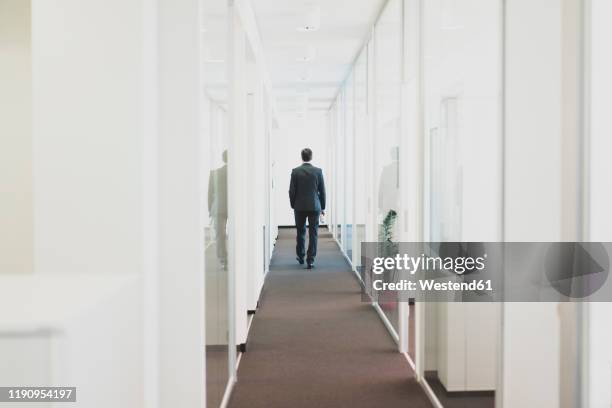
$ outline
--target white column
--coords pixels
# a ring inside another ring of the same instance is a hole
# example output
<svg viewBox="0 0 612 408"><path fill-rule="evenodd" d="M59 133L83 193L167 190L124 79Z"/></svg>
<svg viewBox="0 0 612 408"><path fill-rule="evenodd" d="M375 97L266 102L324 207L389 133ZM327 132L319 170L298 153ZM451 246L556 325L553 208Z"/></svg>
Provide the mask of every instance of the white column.
<svg viewBox="0 0 612 408"><path fill-rule="evenodd" d="M81 308L76 301L70 311L72 318L59 322L64 329L54 337L54 344L64 346L52 348L52 369L57 381L63 380L78 386L81 404L91 407L113 406L122 407L140 406L144 402L143 387L145 381L145 345L143 299L144 250L143 183L145 128L144 84L148 82L150 67L144 63L145 19L143 5L140 1L94 0L86 2L33 0L31 9L32 33L32 98L33 108L32 149L34 184L34 280L54 283L65 279L70 286L61 285L70 295L81 296L87 291L95 292L116 282L119 288L114 298L90 296L90 308ZM32 320L37 321L36 302L30 302ZM108 390L103 396L98 391L103 388ZM58 299L65 295L56 293Z"/></svg>
<svg viewBox="0 0 612 408"><path fill-rule="evenodd" d="M160 406L164 408L177 407L205 407L204 378L205 369L204 302L204 236L202 227L203 189L200 109L201 87L199 58L200 46L199 7L198 0L159 0L159 202L160 344Z"/></svg>
<svg viewBox="0 0 612 408"><path fill-rule="evenodd" d="M248 133L246 138L247 160L244 164L248 169L249 176L248 183L243 183L250 198L247 208L248 213L247 222L249 240L248 253L248 268L246 272L247 294L247 310L255 310L263 280L264 266L263 252L264 239L263 235L265 195L266 191L266 180L264 180L264 171L267 164L265 150L266 146L265 135L265 120L263 102L263 85L256 62L249 63L248 106Z"/></svg>
<svg viewBox="0 0 612 408"><path fill-rule="evenodd" d="M574 41L579 40L579 25L572 21L578 3L573 0L545 0L536 2L525 0L507 0L505 11L505 57L504 228L504 241L554 241L578 239L579 172L578 168L579 140L579 109L580 105L575 62L577 55ZM505 407L523 406L558 407L570 403L572 396L567 394L567 364L572 358L569 339L577 335L575 328L565 333L573 315L556 303L505 303L503 313L502 402Z"/></svg>
<svg viewBox="0 0 612 408"><path fill-rule="evenodd" d="M590 83L588 128L590 128L590 138L585 157L585 162L589 184L586 194L587 231L586 240L608 242L612 240L612 218L609 213L612 206L612 191L610 187L610 174L612 174L612 162L609 155L612 150L612 123L609 119L609 98L612 93L612 56L609 51L609 39L612 34L612 26L608 23L612 17L612 2L604 0L592 0L586 17L587 23L590 61L587 73L587 82ZM612 303L601 303L584 304L588 311L588 332L584 347L587 351L583 355L583 365L587 372L583 381L584 407L612 406L612 351L609 346L612 342L612 328L608 322L612 311Z"/></svg>
<svg viewBox="0 0 612 408"><path fill-rule="evenodd" d="M140 273L142 269L141 202L141 146L142 124L141 112L142 84L142 26L140 1L95 0L84 3L62 0L52 2L32 0L33 124L34 195L35 268L37 272L122 274Z"/></svg>
<svg viewBox="0 0 612 408"><path fill-rule="evenodd" d="M96 404L124 406L200 407L204 405L204 292L203 233L201 229L201 152L199 142L199 17L197 0L166 0L152 1L96 0L85 2L32 0L33 126L35 240L35 271L41 274L70 274L109 277L119 275L134 275L136 284L119 313L113 314L115 327L122 327L124 316L130 316L129 329L115 335L110 343L88 344L88 352L78 355L79 348L71 348L81 367L103 351L112 348L112 355L121 358L122 371L109 373L101 364L86 383L99 387L120 383L125 392L116 401L112 393L97 399ZM86 338L87 332L75 330L76 335Z"/></svg>

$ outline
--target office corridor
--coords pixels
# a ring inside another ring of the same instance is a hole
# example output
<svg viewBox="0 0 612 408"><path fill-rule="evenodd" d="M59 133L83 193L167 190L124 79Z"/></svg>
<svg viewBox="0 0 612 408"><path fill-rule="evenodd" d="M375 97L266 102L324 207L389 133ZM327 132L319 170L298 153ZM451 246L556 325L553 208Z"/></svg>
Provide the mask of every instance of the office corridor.
<svg viewBox="0 0 612 408"><path fill-rule="evenodd" d="M251 327L247 352L243 355L238 372L238 380L229 404L231 408L318 407L431 407L428 399L415 379L412 371L402 355L398 353L395 345L376 313L369 304L361 302L359 285L343 256L327 230L321 229L316 268L309 271L295 261L294 248L294 229L281 229L272 260L271 269L262 294L260 305Z"/></svg>

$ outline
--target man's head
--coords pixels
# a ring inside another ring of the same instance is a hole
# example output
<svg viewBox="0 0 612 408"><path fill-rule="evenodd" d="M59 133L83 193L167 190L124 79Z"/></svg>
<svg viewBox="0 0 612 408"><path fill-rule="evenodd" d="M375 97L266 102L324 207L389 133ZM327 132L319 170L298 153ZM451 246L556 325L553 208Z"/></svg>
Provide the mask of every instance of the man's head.
<svg viewBox="0 0 612 408"><path fill-rule="evenodd" d="M312 159L312 150L309 148L304 148L301 152L301 156L303 161L306 162L310 162Z"/></svg>

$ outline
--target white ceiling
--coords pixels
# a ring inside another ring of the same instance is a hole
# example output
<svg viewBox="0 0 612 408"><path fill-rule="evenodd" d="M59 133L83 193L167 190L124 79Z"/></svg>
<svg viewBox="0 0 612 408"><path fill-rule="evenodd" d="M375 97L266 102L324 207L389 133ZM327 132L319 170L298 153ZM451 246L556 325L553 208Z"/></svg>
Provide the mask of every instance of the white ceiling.
<svg viewBox="0 0 612 408"><path fill-rule="evenodd" d="M303 114L305 109L311 112L324 112L328 109L349 71L356 56L361 49L373 23L385 0L320 0L316 2L300 0L252 0L267 61L269 74L274 90L278 111L287 114ZM320 7L320 25L317 31L299 31L298 27L305 25L308 20L308 12L316 7ZM310 62L298 62L298 58L312 53L314 57Z"/></svg>

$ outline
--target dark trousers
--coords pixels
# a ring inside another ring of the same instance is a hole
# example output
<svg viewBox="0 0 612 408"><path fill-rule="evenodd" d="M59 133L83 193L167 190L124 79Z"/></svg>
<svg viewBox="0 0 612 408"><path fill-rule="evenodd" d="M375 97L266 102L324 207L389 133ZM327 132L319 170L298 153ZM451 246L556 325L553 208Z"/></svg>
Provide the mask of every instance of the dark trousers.
<svg viewBox="0 0 612 408"><path fill-rule="evenodd" d="M297 234L297 238L296 253L299 258L303 259L306 254L307 264L312 264L316 256L318 236L319 216L319 211L298 211L294 211ZM305 253L306 223L307 218L308 220L309 228L309 244L307 253Z"/></svg>

